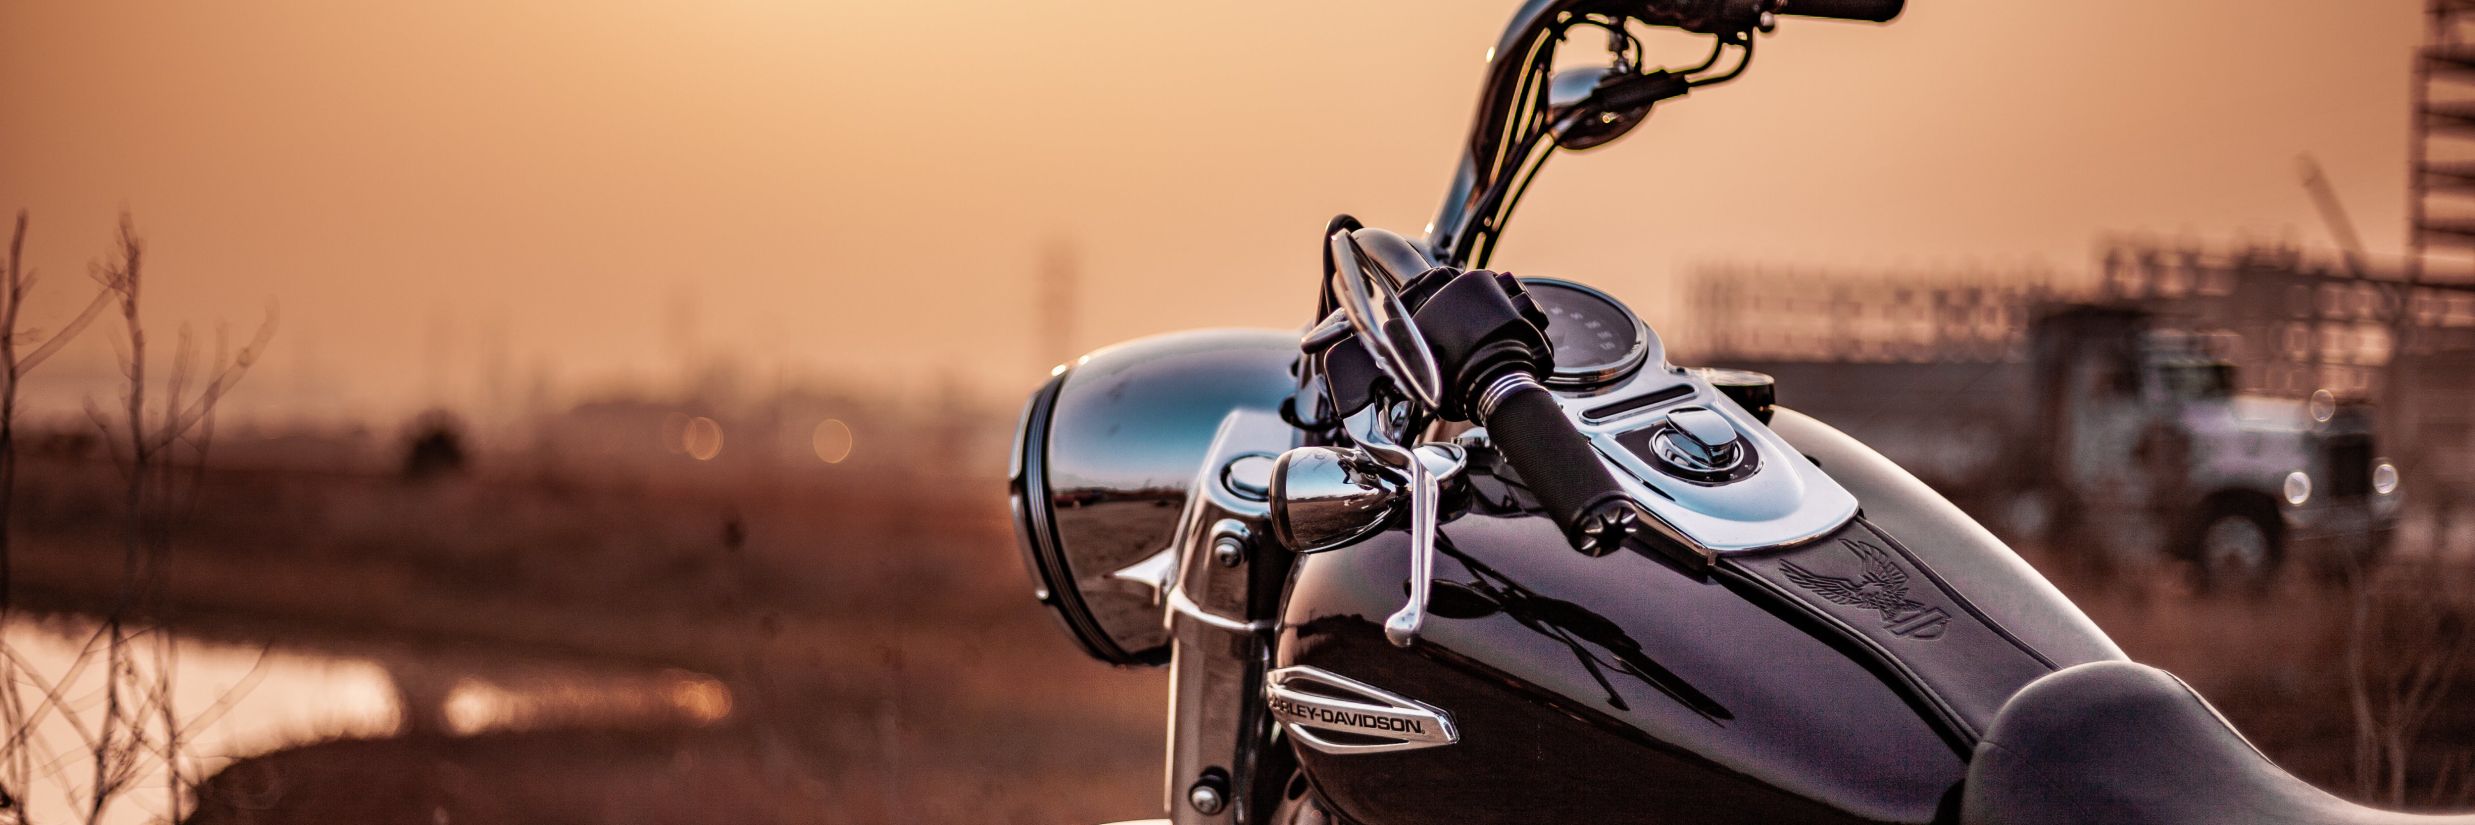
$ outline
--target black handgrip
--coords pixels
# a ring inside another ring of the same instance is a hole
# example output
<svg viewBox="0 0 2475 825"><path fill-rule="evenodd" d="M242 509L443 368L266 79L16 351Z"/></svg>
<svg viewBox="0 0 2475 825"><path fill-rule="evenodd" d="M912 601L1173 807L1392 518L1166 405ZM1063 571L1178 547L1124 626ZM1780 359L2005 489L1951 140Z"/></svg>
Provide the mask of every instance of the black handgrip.
<svg viewBox="0 0 2475 825"><path fill-rule="evenodd" d="M1641 525L1641 512L1618 485L1591 444L1575 428L1549 392L1533 378L1517 373L1490 385L1482 403L1484 423L1495 446L1575 549L1594 556L1612 552Z"/></svg>
<svg viewBox="0 0 2475 825"><path fill-rule="evenodd" d="M1905 0L1784 0L1777 14L1809 17L1874 22L1889 22L1902 12Z"/></svg>

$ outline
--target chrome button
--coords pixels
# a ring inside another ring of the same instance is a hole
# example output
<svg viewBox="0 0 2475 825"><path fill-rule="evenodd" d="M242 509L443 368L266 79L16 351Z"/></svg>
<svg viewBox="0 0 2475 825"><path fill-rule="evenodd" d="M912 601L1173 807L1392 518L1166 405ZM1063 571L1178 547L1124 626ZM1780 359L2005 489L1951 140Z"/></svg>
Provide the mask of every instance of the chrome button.
<svg viewBox="0 0 2475 825"><path fill-rule="evenodd" d="M1702 452L1714 455L1721 451L1734 446L1740 439L1738 431L1719 413L1703 407L1687 407L1670 412L1666 418Z"/></svg>
<svg viewBox="0 0 2475 825"><path fill-rule="evenodd" d="M1646 454L1660 470L1671 476L1702 484L1724 484L1749 476L1756 468L1756 457L1738 430L1719 413L1703 407L1687 407L1668 412L1664 421L1640 432L1638 451Z"/></svg>

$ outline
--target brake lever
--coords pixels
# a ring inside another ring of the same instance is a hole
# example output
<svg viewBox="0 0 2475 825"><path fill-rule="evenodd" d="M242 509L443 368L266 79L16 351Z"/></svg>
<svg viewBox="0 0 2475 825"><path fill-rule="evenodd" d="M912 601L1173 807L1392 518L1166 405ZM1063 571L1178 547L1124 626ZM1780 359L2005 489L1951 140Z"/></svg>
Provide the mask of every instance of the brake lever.
<svg viewBox="0 0 2475 825"><path fill-rule="evenodd" d="M1399 648L1414 645L1422 628L1430 595L1437 528L1436 510L1440 496L1434 474L1412 450L1409 469L1411 501L1409 594L1405 604L1385 621L1384 632L1390 642Z"/></svg>
<svg viewBox="0 0 2475 825"><path fill-rule="evenodd" d="M1443 495L1442 482L1465 471L1467 456L1457 445L1443 444L1423 445L1416 448L1403 447L1383 431L1387 417L1381 405L1369 414L1365 434L1357 437L1359 447L1374 458L1383 471L1404 479L1403 487L1410 496L1410 564L1407 601L1384 621L1385 637L1396 646L1409 647L1417 640L1428 612Z"/></svg>

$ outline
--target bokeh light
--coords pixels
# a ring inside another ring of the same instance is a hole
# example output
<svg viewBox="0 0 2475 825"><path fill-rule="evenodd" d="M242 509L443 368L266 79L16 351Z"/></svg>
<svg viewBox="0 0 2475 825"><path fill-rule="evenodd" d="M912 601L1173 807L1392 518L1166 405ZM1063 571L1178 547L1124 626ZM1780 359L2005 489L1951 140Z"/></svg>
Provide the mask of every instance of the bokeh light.
<svg viewBox="0 0 2475 825"><path fill-rule="evenodd" d="M669 683L664 691L666 700L676 712L690 721L702 724L710 724L728 718L733 708L732 693L724 683L710 676L679 670L668 671Z"/></svg>
<svg viewBox="0 0 2475 825"><path fill-rule="evenodd" d="M819 423L812 433L812 447L817 457L828 464L837 464L848 458L855 444L853 432L842 420L829 418Z"/></svg>
<svg viewBox="0 0 2475 825"><path fill-rule="evenodd" d="M691 457L699 461L708 461L718 456L723 446L723 432L717 421L708 417L699 416L690 420L684 428L682 440L683 450Z"/></svg>

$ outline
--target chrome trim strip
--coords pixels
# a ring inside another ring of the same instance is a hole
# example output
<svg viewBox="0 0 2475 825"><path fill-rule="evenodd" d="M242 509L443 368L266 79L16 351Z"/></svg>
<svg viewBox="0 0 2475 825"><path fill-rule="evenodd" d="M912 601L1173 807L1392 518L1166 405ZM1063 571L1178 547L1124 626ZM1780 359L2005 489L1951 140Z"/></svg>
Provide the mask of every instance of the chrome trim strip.
<svg viewBox="0 0 2475 825"><path fill-rule="evenodd" d="M1497 407L1515 392L1531 388L1545 389L1535 378L1525 373L1515 371L1504 373L1492 381L1479 393L1475 407L1481 420L1490 417Z"/></svg>
<svg viewBox="0 0 2475 825"><path fill-rule="evenodd" d="M1457 743L1460 737L1447 712L1433 707L1312 666L1291 666L1266 674L1266 698L1272 713L1294 739L1316 750L1336 754L1360 754L1428 748ZM1319 731L1382 740L1370 743L1340 741L1317 735ZM1299 686L1321 687L1320 693L1300 690ZM1357 702L1328 694L1356 695Z"/></svg>
<svg viewBox="0 0 2475 825"><path fill-rule="evenodd" d="M1699 375L1671 367L1643 370L1616 387L1588 397L1558 393L1555 398L1608 464L1621 487L1653 516L1653 528L1705 558L1799 545L1832 533L1854 518L1859 505L1853 495ZM1637 455L1617 438L1642 429L1669 426L1668 416L1687 407L1704 407L1733 427L1747 470L1720 483L1702 483L1670 474L1652 466L1656 459ZM1677 386L1689 387L1691 392L1659 408L1666 412L1593 421L1585 417L1585 411L1641 394L1655 393Z"/></svg>
<svg viewBox="0 0 2475 825"><path fill-rule="evenodd" d="M1175 613L1186 616L1206 625L1234 633L1269 633L1275 628L1271 621L1247 622L1208 612L1190 598L1181 586L1168 590L1167 600L1169 608Z"/></svg>

